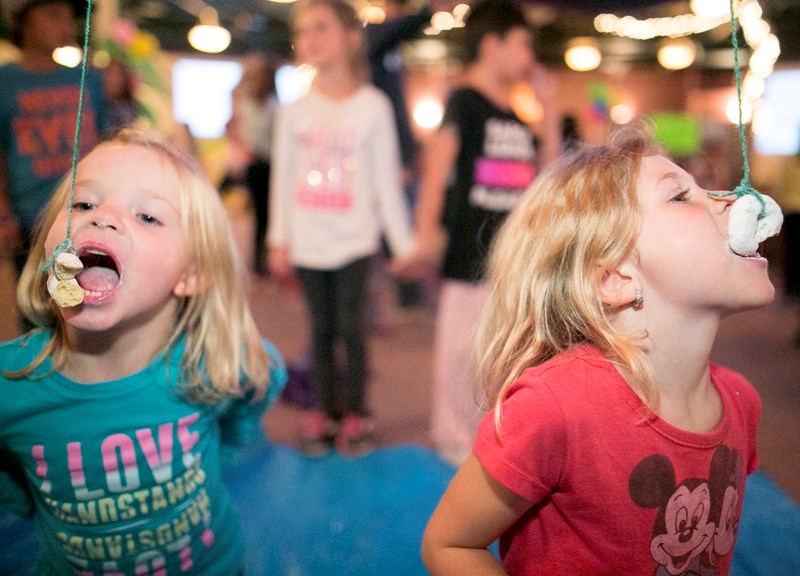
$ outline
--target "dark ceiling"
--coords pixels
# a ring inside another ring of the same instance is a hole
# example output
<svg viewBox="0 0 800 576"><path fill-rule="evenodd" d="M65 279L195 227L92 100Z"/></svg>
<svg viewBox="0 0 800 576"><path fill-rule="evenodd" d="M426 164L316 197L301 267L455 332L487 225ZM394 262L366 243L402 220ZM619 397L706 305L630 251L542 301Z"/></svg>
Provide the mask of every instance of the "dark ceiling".
<svg viewBox="0 0 800 576"><path fill-rule="evenodd" d="M280 4L264 0L119 0L120 13L157 37L163 49L171 51L191 51L186 38L187 30L197 22L197 15L204 6L213 6L218 11L221 23L232 31L233 41L226 54L238 55L251 51L267 51L287 56L290 51L290 33L288 23L292 4ZM527 0L536 36L536 47L539 60L554 66L563 65L562 54L567 40L578 35L596 35L593 26L593 16L603 12L610 12L620 16L630 14L638 18L670 16L689 12L688 1L659 0ZM780 40L782 52L779 62L800 62L800 0L761 0L764 16ZM650 62L655 59L656 41L644 42L605 37L602 44L603 54L627 63ZM728 27L722 26L696 37L706 50L730 47ZM458 37L456 32L450 34L451 39Z"/></svg>

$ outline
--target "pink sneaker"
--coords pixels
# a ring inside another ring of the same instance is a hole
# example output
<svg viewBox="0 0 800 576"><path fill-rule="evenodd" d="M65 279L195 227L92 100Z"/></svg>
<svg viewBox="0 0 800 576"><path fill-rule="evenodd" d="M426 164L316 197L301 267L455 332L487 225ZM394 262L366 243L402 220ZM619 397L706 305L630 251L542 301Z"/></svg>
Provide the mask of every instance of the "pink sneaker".
<svg viewBox="0 0 800 576"><path fill-rule="evenodd" d="M330 448L336 432L336 423L323 412L318 410L311 410L307 412L299 438L299 448L305 454L311 456L320 456L325 454Z"/></svg>
<svg viewBox="0 0 800 576"><path fill-rule="evenodd" d="M354 414L348 414L341 422L335 441L336 448L341 454L351 456L363 455L373 450L375 446L374 431L374 424L371 419Z"/></svg>

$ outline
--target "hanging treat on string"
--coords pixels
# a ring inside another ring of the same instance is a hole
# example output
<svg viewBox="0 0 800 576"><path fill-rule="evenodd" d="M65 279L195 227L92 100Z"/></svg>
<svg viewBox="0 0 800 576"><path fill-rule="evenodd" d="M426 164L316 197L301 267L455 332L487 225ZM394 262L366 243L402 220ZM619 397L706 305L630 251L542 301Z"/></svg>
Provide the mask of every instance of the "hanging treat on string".
<svg viewBox="0 0 800 576"><path fill-rule="evenodd" d="M68 212L66 232L66 237L63 243L57 247L42 268L42 273L48 275L46 286L51 297L59 307L64 308L77 306L83 302L85 294L76 277L83 269L83 265L76 253L71 241L71 222L78 157L84 97L87 72L90 37L90 28L93 0L88 0L84 33L83 54L77 115L73 147L70 188L67 207Z"/></svg>
<svg viewBox="0 0 800 576"><path fill-rule="evenodd" d="M82 303L84 298L84 291L75 277L83 270L83 265L78 257L72 252L65 251L58 254L51 268L48 272L47 288L50 295L59 307L63 308L76 306Z"/></svg>
<svg viewBox="0 0 800 576"><path fill-rule="evenodd" d="M741 75L739 61L739 51L733 0L730 1L731 34L734 56L734 67L739 107L738 114L738 123L739 137L743 158L743 179L735 189L728 193L708 193L710 197L724 200L732 196L737 197L730 208L729 223L729 246L735 254L745 257L757 255L759 244L768 238L779 233L783 220L783 216L779 206L773 199L760 193L751 186L749 180L749 165L747 155L747 147L742 116L742 100Z"/></svg>
<svg viewBox="0 0 800 576"><path fill-rule="evenodd" d="M718 198L734 195L738 196L731 207L729 218L729 246L734 253L740 256L752 256L758 253L759 244L768 238L778 234L781 228L783 220L783 215L779 206L773 199L750 188L750 192L740 194L736 192L741 188L741 184L737 189L727 195L709 194L713 197Z"/></svg>

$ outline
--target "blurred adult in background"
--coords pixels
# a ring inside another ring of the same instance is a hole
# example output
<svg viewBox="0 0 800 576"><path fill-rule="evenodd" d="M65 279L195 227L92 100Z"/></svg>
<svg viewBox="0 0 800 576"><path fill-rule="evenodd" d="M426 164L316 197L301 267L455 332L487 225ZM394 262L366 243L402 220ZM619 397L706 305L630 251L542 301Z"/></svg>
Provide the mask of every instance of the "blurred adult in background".
<svg viewBox="0 0 800 576"><path fill-rule="evenodd" d="M406 0L385 0L383 4L385 15L385 21L365 26L365 42L372 83L388 96L393 107L400 145L401 161L405 172L404 177L408 180L414 172L417 149L417 143L411 129L405 93L405 72L400 51L402 44L417 37L430 20L433 13L432 3L426 2L414 13L405 13Z"/></svg>
<svg viewBox="0 0 800 576"><path fill-rule="evenodd" d="M108 99L108 135L112 136L121 129L132 126L139 117L139 110L137 102L134 96L134 77L127 65L122 60L112 59L103 71L104 88Z"/></svg>
<svg viewBox="0 0 800 576"><path fill-rule="evenodd" d="M784 213L784 220L781 234L784 244L784 293L788 300L796 303L800 302L800 138L798 138L798 150L796 154L785 158L777 190L775 195ZM800 348L800 330L795 338L795 344Z"/></svg>
<svg viewBox="0 0 800 576"><path fill-rule="evenodd" d="M566 115L561 119L562 135L561 134L563 152L567 152L575 150L581 146L582 138L576 117L572 115Z"/></svg>
<svg viewBox="0 0 800 576"><path fill-rule="evenodd" d="M444 458L459 466L470 452L481 413L473 398L472 334L489 290L484 277L487 255L495 234L539 171L562 153L560 119L555 102L555 87L547 70L536 64L532 47L532 34L521 7L512 0L484 0L474 6L467 18L464 31L464 48L468 56L466 82L450 94L441 126L426 144L417 209L417 254L422 261L438 262L443 228L447 237L441 269L442 278L434 336L431 434L435 447ZM512 110L513 87L531 80L544 109L539 147L529 127Z"/></svg>
<svg viewBox="0 0 800 576"><path fill-rule="evenodd" d="M2 0L2 14L6 28L12 31L12 41L20 50L19 60L0 67L0 244L10 249L17 274L23 269L40 210L44 207L59 181L71 168L81 80L81 69L63 67L52 60L55 48L77 45L76 17L85 12L85 2L81 0ZM101 75L93 70L87 70L80 139L80 152L85 153L93 147L107 128L106 105Z"/></svg>
<svg viewBox="0 0 800 576"><path fill-rule="evenodd" d="M413 205L416 195L416 183L418 145L411 128L405 91L405 71L401 53L402 44L417 37L426 25L428 25L434 12L440 10L448 10L453 6L450 0L438 0L434 2L425 2L413 13L406 13L407 0L384 0L383 5L385 16L384 22L367 24L364 31L364 38L371 79L372 83L386 94L392 104L400 149L403 183L409 203ZM420 304L423 298L422 285L417 281L397 279L399 306L404 307Z"/></svg>
<svg viewBox="0 0 800 576"><path fill-rule="evenodd" d="M244 168L243 180L251 195L255 218L254 241L254 269L257 274L265 274L267 270L265 240L269 216L270 154L274 121L278 103L275 87L276 59L266 54L251 54L245 58L243 65L243 75L233 94L233 116L228 130L234 139L237 146L250 157Z"/></svg>

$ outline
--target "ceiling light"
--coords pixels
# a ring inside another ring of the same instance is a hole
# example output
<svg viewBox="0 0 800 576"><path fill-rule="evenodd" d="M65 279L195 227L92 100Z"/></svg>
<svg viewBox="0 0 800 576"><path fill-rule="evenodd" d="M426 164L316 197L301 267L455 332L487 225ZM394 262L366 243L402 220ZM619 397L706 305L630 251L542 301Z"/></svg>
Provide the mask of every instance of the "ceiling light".
<svg viewBox="0 0 800 576"><path fill-rule="evenodd" d="M456 28L460 28L464 27L465 23L465 19L467 15L470 10L470 5L462 3L457 5L452 9L452 13L455 21L454 26Z"/></svg>
<svg viewBox="0 0 800 576"><path fill-rule="evenodd" d="M83 52L80 48L73 46L62 46L54 50L52 54L52 59L58 64L70 68L74 68L81 64L83 56Z"/></svg>
<svg viewBox="0 0 800 576"><path fill-rule="evenodd" d="M199 23L190 29L188 36L188 40L191 46L199 51L209 53L219 53L223 51L230 45L231 37L230 32L219 24L217 11L208 5L199 12Z"/></svg>
<svg viewBox="0 0 800 576"><path fill-rule="evenodd" d="M447 31L453 29L455 25L455 18L451 12L440 11L433 14L430 21L431 26L440 31Z"/></svg>
<svg viewBox="0 0 800 576"><path fill-rule="evenodd" d="M657 54L657 58L660 65L668 70L679 70L687 68L694 62L696 55L696 48L693 42L687 38L673 38L662 41Z"/></svg>
<svg viewBox="0 0 800 576"><path fill-rule="evenodd" d="M384 9L377 6L368 5L361 8L358 13L360 20L365 23L372 24L379 24L385 21L386 17Z"/></svg>
<svg viewBox="0 0 800 576"><path fill-rule="evenodd" d="M622 125L627 124L634 120L636 116L634 109L630 105L623 103L612 106L609 110L609 116L612 121L613 122L618 125Z"/></svg>
<svg viewBox="0 0 800 576"><path fill-rule="evenodd" d="M577 37L569 40L564 56L564 60L569 68L576 71L588 71L596 69L599 65L602 59L598 43L594 38L588 37Z"/></svg>
<svg viewBox="0 0 800 576"><path fill-rule="evenodd" d="M420 100L414 108L413 117L416 124L423 128L428 129L437 127L441 122L443 115L443 109L441 103L437 100L429 98Z"/></svg>
<svg viewBox="0 0 800 576"><path fill-rule="evenodd" d="M750 102L746 100L742 100L740 105L740 103L735 92L730 98L725 108L725 114L730 123L734 124L738 124L740 117L740 109L741 111L741 120L743 124L748 124L752 118L752 106Z"/></svg>
<svg viewBox="0 0 800 576"><path fill-rule="evenodd" d="M690 9L695 15L709 17L726 16L730 14L730 5L729 0L690 0Z"/></svg>

